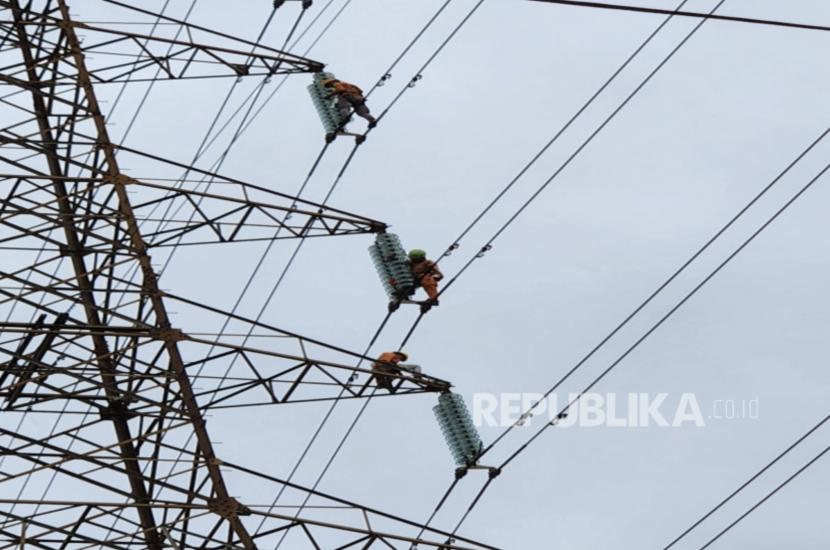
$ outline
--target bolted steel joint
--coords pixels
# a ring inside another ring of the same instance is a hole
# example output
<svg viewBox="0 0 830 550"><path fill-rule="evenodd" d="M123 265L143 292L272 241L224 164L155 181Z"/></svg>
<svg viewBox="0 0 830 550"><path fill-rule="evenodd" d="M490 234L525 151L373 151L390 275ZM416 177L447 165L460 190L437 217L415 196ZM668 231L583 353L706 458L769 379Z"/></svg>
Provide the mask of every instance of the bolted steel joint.
<svg viewBox="0 0 830 550"><path fill-rule="evenodd" d="M230 520L235 519L239 516L251 515L250 509L240 503L234 497L224 497L226 498L208 499L208 509L212 512L226 519Z"/></svg>
<svg viewBox="0 0 830 550"><path fill-rule="evenodd" d="M187 338L181 329L171 328L154 328L150 330L150 336L154 339L175 342L186 340Z"/></svg>

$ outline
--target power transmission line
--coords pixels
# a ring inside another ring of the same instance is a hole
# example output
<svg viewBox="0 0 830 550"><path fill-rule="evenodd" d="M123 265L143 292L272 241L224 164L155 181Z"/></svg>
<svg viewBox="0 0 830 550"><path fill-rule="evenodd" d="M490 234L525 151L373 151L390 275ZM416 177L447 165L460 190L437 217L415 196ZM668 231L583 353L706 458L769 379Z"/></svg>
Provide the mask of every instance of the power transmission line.
<svg viewBox="0 0 830 550"><path fill-rule="evenodd" d="M755 231L735 250L730 254L712 271L642 335L615 360L595 378L557 414L557 418L562 418L579 401L583 395L590 391L673 315L690 299L751 243L808 190L830 170L829 163L802 187L780 208ZM556 425L556 420L547 423L534 433L529 439L498 466L498 470L501 471L521 454L549 428ZM475 498L474 504L478 501L492 480L491 478ZM472 505L467 511L457 527L456 531L472 509Z"/></svg>
<svg viewBox="0 0 830 550"><path fill-rule="evenodd" d="M817 25L811 24L764 19L737 16L733 16L674 10L607 3L573 0L527 0L538 2L563 5L642 13L670 15L710 20L736 22L778 27L825 31L830 31L830 26Z"/></svg>
<svg viewBox="0 0 830 550"><path fill-rule="evenodd" d="M692 531L714 514L737 495L771 468L805 440L830 420L830 414L821 420L795 441L741 485L702 516L667 545L663 550L668 550L689 534Z"/></svg>
<svg viewBox="0 0 830 550"><path fill-rule="evenodd" d="M810 467L814 464L830 451L830 446L828 446L809 461L792 475L770 492L744 513L736 519L699 549L702 550L710 546L749 515Z"/></svg>
<svg viewBox="0 0 830 550"><path fill-rule="evenodd" d="M541 194L602 131L622 110L674 56L702 26L706 20L702 20L675 46L632 92L628 95L554 172L508 219L488 240L475 255L470 258L461 268L443 287L439 293L439 297L449 289L468 268L487 253L498 238ZM401 346L406 344L423 317L422 313L415 321L407 334L404 338ZM714 13L726 0L720 0L710 12ZM451 251L457 245L457 241L447 249ZM513 185L514 181L508 184L508 188ZM485 208L492 208L492 203ZM478 217L473 223L478 222Z"/></svg>

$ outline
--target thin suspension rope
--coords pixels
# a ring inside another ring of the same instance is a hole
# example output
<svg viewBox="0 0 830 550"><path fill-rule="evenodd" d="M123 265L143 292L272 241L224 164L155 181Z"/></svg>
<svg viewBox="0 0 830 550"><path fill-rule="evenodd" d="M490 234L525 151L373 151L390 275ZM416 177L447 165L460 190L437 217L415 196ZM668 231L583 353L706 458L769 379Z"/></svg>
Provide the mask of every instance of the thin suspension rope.
<svg viewBox="0 0 830 550"><path fill-rule="evenodd" d="M768 463L710 510L702 516L667 545L663 550L668 550L685 537L702 523L710 517L757 479L810 436L830 420L830 415L827 415L815 425L806 432Z"/></svg>
<svg viewBox="0 0 830 550"><path fill-rule="evenodd" d="M761 499L755 504L716 535L700 548L700 550L706 549L758 508L796 478L830 451L830 446L826 446L822 451L809 461L792 475Z"/></svg>

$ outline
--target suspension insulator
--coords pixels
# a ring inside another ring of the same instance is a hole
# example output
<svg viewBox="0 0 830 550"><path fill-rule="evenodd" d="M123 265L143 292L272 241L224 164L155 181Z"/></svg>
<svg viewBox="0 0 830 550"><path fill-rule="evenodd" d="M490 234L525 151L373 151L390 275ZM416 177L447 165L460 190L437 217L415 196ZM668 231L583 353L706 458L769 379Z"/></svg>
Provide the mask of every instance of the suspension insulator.
<svg viewBox="0 0 830 550"><path fill-rule="evenodd" d="M369 247L369 253L387 294L391 299L406 299L415 291L415 282L410 269L407 255L397 235L389 233L376 234L375 243Z"/></svg>
<svg viewBox="0 0 830 550"><path fill-rule="evenodd" d="M345 119L341 118L336 107L336 98L327 96L332 92L323 85L324 81L335 78L332 73L324 72L314 73L313 82L307 88L318 114L327 134L334 134L348 121L348 117Z"/></svg>
<svg viewBox="0 0 830 550"><path fill-rule="evenodd" d="M448 392L440 394L438 404L432 408L443 434L455 461L458 466L471 466L475 464L483 448L483 445L462 396L458 394Z"/></svg>

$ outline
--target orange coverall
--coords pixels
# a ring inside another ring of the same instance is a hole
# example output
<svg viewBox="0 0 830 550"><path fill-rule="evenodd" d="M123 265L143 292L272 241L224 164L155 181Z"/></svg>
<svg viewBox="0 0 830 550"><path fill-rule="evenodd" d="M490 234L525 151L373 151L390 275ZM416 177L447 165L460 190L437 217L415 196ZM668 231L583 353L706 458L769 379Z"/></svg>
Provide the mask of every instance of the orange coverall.
<svg viewBox="0 0 830 550"><path fill-rule="evenodd" d="M396 375L400 372L396 367L402 360L401 356L394 352L384 352L379 356L377 360L372 366L372 370L378 386L391 391L393 388L392 383L393 379L388 374Z"/></svg>
<svg viewBox="0 0 830 550"><path fill-rule="evenodd" d="M410 261L410 269L416 281L426 292L430 300L436 300L438 296L438 281L443 280L443 275L436 264L432 261L426 259L419 262L414 262Z"/></svg>
<svg viewBox="0 0 830 550"><path fill-rule="evenodd" d="M346 118L349 114L350 107L354 109L355 114L371 122L375 120L365 103L363 92L360 88L352 84L337 80L333 81L326 86L332 90L331 95L337 96L337 107L340 112L341 117Z"/></svg>

